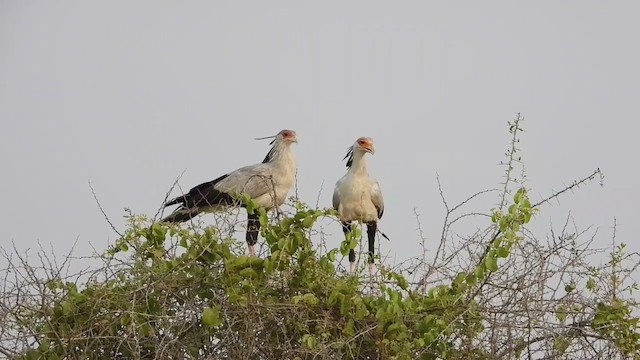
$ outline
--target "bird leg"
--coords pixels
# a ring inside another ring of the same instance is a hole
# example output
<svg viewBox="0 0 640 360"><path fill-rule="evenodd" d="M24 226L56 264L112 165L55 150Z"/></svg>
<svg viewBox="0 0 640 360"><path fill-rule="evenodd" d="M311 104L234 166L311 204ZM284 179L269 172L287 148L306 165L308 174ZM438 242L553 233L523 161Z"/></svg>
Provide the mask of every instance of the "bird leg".
<svg viewBox="0 0 640 360"><path fill-rule="evenodd" d="M355 253L354 249L350 249L349 252L350 274L351 272L352 274L355 270ZM352 231L353 227L353 225L347 222L341 222L344 235L346 240L348 233Z"/></svg>
<svg viewBox="0 0 640 360"><path fill-rule="evenodd" d="M253 214L248 214L248 220L246 236L246 240L248 247L249 256L256 256L255 249L255 245L257 242L260 227L259 216L256 212Z"/></svg>
<svg viewBox="0 0 640 360"><path fill-rule="evenodd" d="M372 274L375 269L374 259L375 243L375 236L377 229L377 222L373 221L367 223L368 246L369 252L368 257L369 269Z"/></svg>

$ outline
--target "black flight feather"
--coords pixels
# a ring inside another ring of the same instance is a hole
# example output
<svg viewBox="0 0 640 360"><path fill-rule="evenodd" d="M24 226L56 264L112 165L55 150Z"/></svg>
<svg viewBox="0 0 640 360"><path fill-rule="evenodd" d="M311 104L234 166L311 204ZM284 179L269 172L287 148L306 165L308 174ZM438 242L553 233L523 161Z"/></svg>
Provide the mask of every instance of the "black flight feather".
<svg viewBox="0 0 640 360"><path fill-rule="evenodd" d="M216 190L215 185L222 180L230 176L226 174L214 180L200 184L192 189L186 194L175 198L165 204L165 207L177 204L182 206L173 213L162 221L175 222L182 222L190 219L199 213L198 208L215 205L232 205L235 200L230 194Z"/></svg>

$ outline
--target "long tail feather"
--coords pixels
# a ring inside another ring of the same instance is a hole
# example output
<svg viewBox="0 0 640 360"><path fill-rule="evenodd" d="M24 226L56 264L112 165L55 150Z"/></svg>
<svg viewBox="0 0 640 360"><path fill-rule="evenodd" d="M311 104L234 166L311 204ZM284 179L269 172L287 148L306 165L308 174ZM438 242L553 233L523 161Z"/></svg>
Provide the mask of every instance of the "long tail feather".
<svg viewBox="0 0 640 360"><path fill-rule="evenodd" d="M177 209L169 215L162 219L161 222L178 223L184 222L190 220L196 216L201 212L196 208L192 209L182 207Z"/></svg>
<svg viewBox="0 0 640 360"><path fill-rule="evenodd" d="M180 196L168 201L164 204L164 207L166 207L177 204L184 204L185 202L185 196L183 195L184 196Z"/></svg>

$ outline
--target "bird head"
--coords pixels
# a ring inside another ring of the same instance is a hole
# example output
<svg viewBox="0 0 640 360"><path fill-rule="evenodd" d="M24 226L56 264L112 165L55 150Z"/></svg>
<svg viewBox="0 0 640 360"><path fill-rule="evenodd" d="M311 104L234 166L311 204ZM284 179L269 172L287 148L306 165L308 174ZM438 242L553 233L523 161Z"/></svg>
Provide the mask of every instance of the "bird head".
<svg viewBox="0 0 640 360"><path fill-rule="evenodd" d="M352 146L348 148L348 151L346 155L343 160L348 158L346 166L349 168L352 164L354 159L354 153L359 153L363 155L367 153L375 154L375 150L372 138L368 137L359 137L356 141Z"/></svg>
<svg viewBox="0 0 640 360"><path fill-rule="evenodd" d="M282 130L277 134L273 136L264 137L260 138L255 138L255 140L260 140L272 138L274 139L269 143L272 144L277 141L279 142L288 143L297 143L297 135L295 131L287 129L283 129L285 130Z"/></svg>
<svg viewBox="0 0 640 360"><path fill-rule="evenodd" d="M276 137L277 140L280 140L284 142L288 142L297 143L297 135L295 131L287 129L283 129L285 130L280 131Z"/></svg>
<svg viewBox="0 0 640 360"><path fill-rule="evenodd" d="M369 153L374 154L375 152L373 141L373 139L369 137L361 137L356 140L356 141L353 146L354 151L358 150Z"/></svg>

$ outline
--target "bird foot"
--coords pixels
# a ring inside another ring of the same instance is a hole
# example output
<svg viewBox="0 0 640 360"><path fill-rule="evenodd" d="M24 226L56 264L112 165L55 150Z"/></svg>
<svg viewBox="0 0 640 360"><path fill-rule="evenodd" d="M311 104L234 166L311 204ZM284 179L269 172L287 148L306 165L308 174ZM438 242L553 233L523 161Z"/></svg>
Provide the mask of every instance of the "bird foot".
<svg viewBox="0 0 640 360"><path fill-rule="evenodd" d="M248 252L249 256L256 256L255 247L255 245L248 245Z"/></svg>
<svg viewBox="0 0 640 360"><path fill-rule="evenodd" d="M369 267L369 271L370 275L374 275L377 271L376 265L374 263L370 263L368 267Z"/></svg>
<svg viewBox="0 0 640 360"><path fill-rule="evenodd" d="M350 269L349 271L352 275L355 272L356 266L355 262L350 262Z"/></svg>

